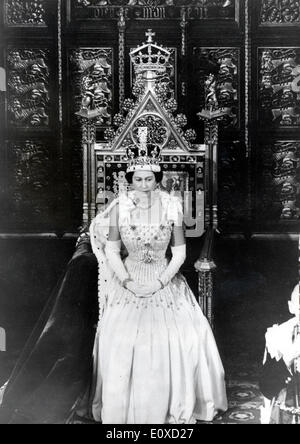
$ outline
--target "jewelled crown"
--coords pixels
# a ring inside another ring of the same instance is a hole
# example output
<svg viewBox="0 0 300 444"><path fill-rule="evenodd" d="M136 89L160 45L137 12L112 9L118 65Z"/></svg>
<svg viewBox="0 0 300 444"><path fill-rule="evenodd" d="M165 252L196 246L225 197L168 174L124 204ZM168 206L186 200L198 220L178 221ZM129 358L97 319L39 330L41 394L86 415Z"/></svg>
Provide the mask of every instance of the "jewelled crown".
<svg viewBox="0 0 300 444"><path fill-rule="evenodd" d="M159 164L160 156L160 149L157 145L147 142L147 128L139 128L139 138L140 142L139 146L135 145L130 145L127 149L126 153L128 161L127 172L141 171L145 170L146 171L158 172L162 170L161 169Z"/></svg>
<svg viewBox="0 0 300 444"><path fill-rule="evenodd" d="M147 41L140 46L130 52L131 61L132 61L135 72L137 74L143 73L151 71L158 73L164 73L167 68L171 54L166 48L164 48L153 41L155 34L150 28L146 33Z"/></svg>

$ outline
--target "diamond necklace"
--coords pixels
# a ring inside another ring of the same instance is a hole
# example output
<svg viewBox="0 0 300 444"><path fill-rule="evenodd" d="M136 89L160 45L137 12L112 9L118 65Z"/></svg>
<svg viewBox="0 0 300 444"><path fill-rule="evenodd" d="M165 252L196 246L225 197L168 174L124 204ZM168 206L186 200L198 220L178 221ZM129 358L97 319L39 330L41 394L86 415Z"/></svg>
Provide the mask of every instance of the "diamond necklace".
<svg viewBox="0 0 300 444"><path fill-rule="evenodd" d="M157 200L156 198L151 201L148 205L144 207L145 206L138 205L138 204L140 201L140 199L138 198L132 200L134 205L135 205L136 208L143 210L147 210L151 208L156 202Z"/></svg>

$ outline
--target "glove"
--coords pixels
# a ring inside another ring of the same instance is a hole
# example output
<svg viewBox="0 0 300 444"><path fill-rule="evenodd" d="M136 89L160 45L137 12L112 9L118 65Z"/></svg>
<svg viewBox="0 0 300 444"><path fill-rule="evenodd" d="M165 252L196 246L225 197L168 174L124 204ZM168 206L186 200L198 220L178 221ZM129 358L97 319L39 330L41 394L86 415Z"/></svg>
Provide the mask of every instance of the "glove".
<svg viewBox="0 0 300 444"><path fill-rule="evenodd" d="M184 262L186 258L186 244L182 244L182 245L171 247L172 254L172 258L169 263L165 271L160 275L159 279L165 287L167 285L176 274L177 273Z"/></svg>
<svg viewBox="0 0 300 444"><path fill-rule="evenodd" d="M138 297L149 297L153 294L155 293L162 288L161 283L157 280L150 284L141 284L134 281L131 281L127 283L125 287L130 291L136 295Z"/></svg>
<svg viewBox="0 0 300 444"><path fill-rule="evenodd" d="M112 269L122 284L124 280L130 278L129 274L125 267L120 255L121 247L121 240L113 241L109 241L109 239L106 243L105 250L106 255L109 264Z"/></svg>

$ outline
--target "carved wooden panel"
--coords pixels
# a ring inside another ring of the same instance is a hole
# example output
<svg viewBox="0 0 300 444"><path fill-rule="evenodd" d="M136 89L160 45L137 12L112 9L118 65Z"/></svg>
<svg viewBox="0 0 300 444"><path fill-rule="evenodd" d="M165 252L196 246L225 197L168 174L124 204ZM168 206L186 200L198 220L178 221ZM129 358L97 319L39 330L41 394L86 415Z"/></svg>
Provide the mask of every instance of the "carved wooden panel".
<svg viewBox="0 0 300 444"><path fill-rule="evenodd" d="M216 92L218 104L226 111L227 117L224 124L228 127L235 128L239 128L240 124L240 54L239 48L221 48L200 47L193 48L194 62L194 80L198 95L197 105L200 110L205 104L205 79L210 72L216 75Z"/></svg>
<svg viewBox="0 0 300 444"><path fill-rule="evenodd" d="M26 49L14 48L7 51L7 72L8 92L7 96L8 110L8 124L14 127L31 128L47 128L49 125L50 101L49 83L50 79L49 59L50 51L45 49Z"/></svg>
<svg viewBox="0 0 300 444"><path fill-rule="evenodd" d="M46 0L4 0L4 20L6 25L11 26L20 26L18 25L27 26L45 26L46 24L45 20L46 10Z"/></svg>
<svg viewBox="0 0 300 444"><path fill-rule="evenodd" d="M273 143L265 145L262 149L262 169L263 173L262 182L258 197L258 213L259 219L271 222L288 221L299 220L300 216L300 141L277 141Z"/></svg>
<svg viewBox="0 0 300 444"><path fill-rule="evenodd" d="M258 48L259 84L259 98L258 102L259 108L259 119L264 125L271 123L275 128L289 127L291 128L300 126L300 48L267 48Z"/></svg>
<svg viewBox="0 0 300 444"><path fill-rule="evenodd" d="M219 161L218 170L219 178L218 182L219 222L222 229L238 225L242 227L245 220L247 208L246 207L246 173L243 147L240 141L230 141L226 142L220 142L219 149Z"/></svg>
<svg viewBox="0 0 300 444"><path fill-rule="evenodd" d="M295 25L300 24L300 4L298 0L260 0L261 4L260 13L260 23L263 25Z"/></svg>
<svg viewBox="0 0 300 444"><path fill-rule="evenodd" d="M13 224L12 226L27 230L36 229L40 227L49 227L53 228L55 224L53 206L55 199L55 191L53 186L56 181L54 170L53 156L50 147L42 142L34 140L23 140L21 141L12 141L8 143L8 164L7 168L9 172L9 190L11 211L9 217Z"/></svg>
<svg viewBox="0 0 300 444"><path fill-rule="evenodd" d="M192 1L186 0L72 0L69 4L71 20L88 19L103 19L107 18L118 19L118 7L124 7L127 18L146 20L153 19L176 19L180 18L182 6L186 8L187 19L197 19L201 20L210 19L219 19L227 21L232 21L236 20L238 8L236 0L196 0Z"/></svg>
<svg viewBox="0 0 300 444"><path fill-rule="evenodd" d="M73 228L78 229L82 222L82 216L83 194L83 163L82 148L81 144L77 141L71 145L71 159L70 163L71 167L70 175L71 191L71 204L69 201L69 205L71 205L71 224Z"/></svg>
<svg viewBox="0 0 300 444"><path fill-rule="evenodd" d="M78 125L78 119L74 114L83 108L87 110L97 110L99 114L97 120L98 126L106 127L111 125L112 113L113 89L113 48L79 48L70 51L69 57L70 65L70 84L71 102L70 111L72 118L72 123Z"/></svg>
<svg viewBox="0 0 300 444"><path fill-rule="evenodd" d="M0 142L0 227L3 229L5 221L7 224L7 220L10 213L11 208L9 206L8 176L7 159L5 145L1 139Z"/></svg>

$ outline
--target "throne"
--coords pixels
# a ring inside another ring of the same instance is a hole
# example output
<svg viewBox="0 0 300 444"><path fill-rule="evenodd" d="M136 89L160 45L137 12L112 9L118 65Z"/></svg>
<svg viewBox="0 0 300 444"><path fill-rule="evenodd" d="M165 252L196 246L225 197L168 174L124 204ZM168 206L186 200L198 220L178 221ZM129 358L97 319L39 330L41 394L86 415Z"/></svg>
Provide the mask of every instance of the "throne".
<svg viewBox="0 0 300 444"><path fill-rule="evenodd" d="M222 117L222 112L218 108L213 90L211 75L206 83L206 107L199 114L199 118L205 122L205 139L203 144L193 143L196 139L196 132L192 129L183 130L187 123L187 118L183 113L176 114L177 105L168 74L170 51L153 41L154 33L148 30L146 42L131 51L130 56L134 72L135 82L131 92L135 99L125 99L119 113L114 116L114 128L107 128L103 134L103 140L97 140L96 127L101 111L83 96L82 108L77 114L81 118L82 130L83 164L83 226L88 226L93 218L100 212L121 192L125 192L130 188L125 178L126 165L128 160L126 156L127 148L133 145L139 147L141 142L155 144L160 150L160 162L164 173L161 187L171 193L181 193L184 205L184 221L187 244L187 260L182 271L188 280L207 319L213 324L213 272L216 267L213 258L213 242L218 223L217 214L217 166L218 122Z"/></svg>

